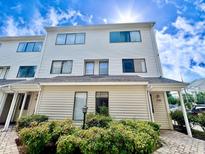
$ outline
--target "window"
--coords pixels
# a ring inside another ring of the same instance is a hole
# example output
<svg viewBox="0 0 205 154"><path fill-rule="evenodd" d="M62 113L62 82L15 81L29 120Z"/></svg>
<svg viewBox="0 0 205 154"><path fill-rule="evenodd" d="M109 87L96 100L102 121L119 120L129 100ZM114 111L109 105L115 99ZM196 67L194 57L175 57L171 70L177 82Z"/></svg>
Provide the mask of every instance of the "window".
<svg viewBox="0 0 205 154"><path fill-rule="evenodd" d="M109 105L108 98L109 93L107 92L96 92L96 113L107 115L109 114L108 105L109 107L108 103Z"/></svg>
<svg viewBox="0 0 205 154"><path fill-rule="evenodd" d="M27 95L26 101L24 106L24 110L28 110L29 103L30 101L31 95ZM20 110L21 109L24 97L24 94L21 94L19 100L20 100L19 109Z"/></svg>
<svg viewBox="0 0 205 154"><path fill-rule="evenodd" d="M29 77L34 77L36 69L36 66L20 66L19 69L17 76L18 78Z"/></svg>
<svg viewBox="0 0 205 154"><path fill-rule="evenodd" d="M57 60L52 62L51 70L51 74L70 74L72 71L72 65L73 61L71 60Z"/></svg>
<svg viewBox="0 0 205 154"><path fill-rule="evenodd" d="M68 33L66 34L59 34L57 35L56 44L58 45L62 45L69 44L67 45L81 44L85 44L85 33Z"/></svg>
<svg viewBox="0 0 205 154"><path fill-rule="evenodd" d="M99 64L99 74L102 75L108 75L108 61L100 61Z"/></svg>
<svg viewBox="0 0 205 154"><path fill-rule="evenodd" d="M141 38L140 31L122 31L118 32L110 32L110 42L112 43L127 42L141 42Z"/></svg>
<svg viewBox="0 0 205 154"><path fill-rule="evenodd" d="M85 62L85 75L94 75L94 61L92 62Z"/></svg>
<svg viewBox="0 0 205 154"><path fill-rule="evenodd" d="M5 79L10 68L9 66L2 66L4 67L0 67L0 79Z"/></svg>
<svg viewBox="0 0 205 154"><path fill-rule="evenodd" d="M20 42L18 46L17 52L40 52L42 47L42 44L44 43L40 42Z"/></svg>
<svg viewBox="0 0 205 154"><path fill-rule="evenodd" d="M87 105L87 92L76 92L75 95L74 108L73 113L74 111L73 115L73 119L76 120L83 120L83 115L82 108Z"/></svg>
<svg viewBox="0 0 205 154"><path fill-rule="evenodd" d="M123 66L123 72L126 73L143 73L147 72L146 67L145 59L124 59L122 60Z"/></svg>

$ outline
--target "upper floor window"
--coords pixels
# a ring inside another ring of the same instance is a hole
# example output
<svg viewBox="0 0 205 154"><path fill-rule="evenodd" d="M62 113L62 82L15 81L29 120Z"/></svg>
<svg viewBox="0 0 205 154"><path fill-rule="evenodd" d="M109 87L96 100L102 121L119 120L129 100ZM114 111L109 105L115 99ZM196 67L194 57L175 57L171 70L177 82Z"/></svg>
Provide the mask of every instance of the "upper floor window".
<svg viewBox="0 0 205 154"><path fill-rule="evenodd" d="M36 66L20 66L19 69L17 76L19 78L21 78L34 77L36 69Z"/></svg>
<svg viewBox="0 0 205 154"><path fill-rule="evenodd" d="M0 66L0 79L5 79L10 68L9 66Z"/></svg>
<svg viewBox="0 0 205 154"><path fill-rule="evenodd" d="M141 36L140 31L121 31L117 32L110 32L110 42L112 43L127 42L141 42Z"/></svg>
<svg viewBox="0 0 205 154"><path fill-rule="evenodd" d="M107 60L105 61L99 61L99 74L102 75L108 75L108 61Z"/></svg>
<svg viewBox="0 0 205 154"><path fill-rule="evenodd" d="M85 44L85 33L68 33L66 34L59 34L57 35L56 44L59 45L63 45L67 44L68 45L81 44Z"/></svg>
<svg viewBox="0 0 205 154"><path fill-rule="evenodd" d="M89 60L85 61L85 75L95 75L93 74L98 75L108 75L108 60Z"/></svg>
<svg viewBox="0 0 205 154"><path fill-rule="evenodd" d="M20 42L17 49L17 52L40 52L42 47L43 42Z"/></svg>
<svg viewBox="0 0 205 154"><path fill-rule="evenodd" d="M71 60L56 60L52 62L51 70L51 74L70 74L72 71L72 67L73 61Z"/></svg>
<svg viewBox="0 0 205 154"><path fill-rule="evenodd" d="M122 60L123 66L123 73L143 73L147 72L146 66L145 59L124 59Z"/></svg>
<svg viewBox="0 0 205 154"><path fill-rule="evenodd" d="M85 62L85 75L94 75L94 70L95 62L93 61L87 61L89 62Z"/></svg>

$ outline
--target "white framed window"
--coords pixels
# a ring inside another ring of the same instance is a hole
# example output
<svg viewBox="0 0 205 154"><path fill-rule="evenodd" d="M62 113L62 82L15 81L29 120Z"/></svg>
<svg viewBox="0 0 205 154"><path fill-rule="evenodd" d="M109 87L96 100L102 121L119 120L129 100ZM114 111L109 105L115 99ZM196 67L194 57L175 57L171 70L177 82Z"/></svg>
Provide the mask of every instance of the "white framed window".
<svg viewBox="0 0 205 154"><path fill-rule="evenodd" d="M71 74L72 70L72 66L73 62L72 60L56 60L52 61L51 69L50 73L53 74Z"/></svg>
<svg viewBox="0 0 205 154"><path fill-rule="evenodd" d="M94 75L94 70L95 62L93 61L88 61L86 62L85 63L85 75Z"/></svg>
<svg viewBox="0 0 205 154"><path fill-rule="evenodd" d="M37 66L20 66L19 69L17 76L19 78L28 78L36 76L35 75L35 73Z"/></svg>
<svg viewBox="0 0 205 154"><path fill-rule="evenodd" d="M9 66L0 66L0 79L6 79L8 72L10 68Z"/></svg>
<svg viewBox="0 0 205 154"><path fill-rule="evenodd" d="M72 45L81 44L85 44L85 33L67 33L63 34L57 34L56 43L56 45Z"/></svg>
<svg viewBox="0 0 205 154"><path fill-rule="evenodd" d="M141 58L143 59L122 59L123 71L123 73L145 73L147 72L145 59Z"/></svg>
<svg viewBox="0 0 205 154"><path fill-rule="evenodd" d="M43 42L20 42L17 49L17 52L40 52L43 44Z"/></svg>
<svg viewBox="0 0 205 154"><path fill-rule="evenodd" d="M110 43L114 43L127 42L139 42L143 41L141 39L141 34L139 30L135 30L137 31L122 31L110 32Z"/></svg>
<svg viewBox="0 0 205 154"><path fill-rule="evenodd" d="M108 60L104 61L99 61L99 75L108 75L108 69L109 65L108 67L109 63L108 65Z"/></svg>

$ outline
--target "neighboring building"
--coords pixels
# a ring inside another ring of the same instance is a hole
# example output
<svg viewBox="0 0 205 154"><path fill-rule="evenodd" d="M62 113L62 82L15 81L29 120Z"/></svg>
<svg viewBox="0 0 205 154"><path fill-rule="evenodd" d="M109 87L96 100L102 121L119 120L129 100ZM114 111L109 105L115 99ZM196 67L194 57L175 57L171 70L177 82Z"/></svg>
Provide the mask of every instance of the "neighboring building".
<svg viewBox="0 0 205 154"><path fill-rule="evenodd" d="M82 110L83 105L88 107L88 112L96 113L100 111L100 107L104 106L108 107L109 114L115 119L135 119L155 121L160 124L162 129L172 129L172 125L169 116L169 112L166 91L179 91L186 85L178 81L167 79L162 77L162 71L153 28L154 23L150 22L146 23L113 24L86 26L56 27L50 27L46 28L47 36L15 37L6 37L0 38L0 77L5 79L0 80L1 90L0 122L5 123L5 129L7 129L10 122L15 121L18 117L35 113L40 114L48 115L50 119L63 119L68 118L77 121L81 121L83 117Z"/></svg>

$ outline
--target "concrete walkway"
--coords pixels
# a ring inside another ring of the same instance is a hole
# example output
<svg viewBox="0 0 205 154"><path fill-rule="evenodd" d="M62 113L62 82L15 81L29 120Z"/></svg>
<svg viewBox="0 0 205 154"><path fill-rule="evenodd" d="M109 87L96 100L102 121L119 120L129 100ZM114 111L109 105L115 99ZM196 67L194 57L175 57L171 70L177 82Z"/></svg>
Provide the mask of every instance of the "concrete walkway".
<svg viewBox="0 0 205 154"><path fill-rule="evenodd" d="M174 131L161 131L161 133L160 137L163 143L163 147L162 147L153 153L155 154L205 154L205 141L193 138L190 137L184 134Z"/></svg>
<svg viewBox="0 0 205 154"><path fill-rule="evenodd" d="M0 127L0 154L17 154L19 153L16 145L15 140L17 137L17 133L15 131L14 127L10 127L8 131L6 132L2 132L3 127L1 125Z"/></svg>
<svg viewBox="0 0 205 154"><path fill-rule="evenodd" d="M163 131L162 130L160 139L161 138L163 142L163 147L162 147L153 153L156 154L205 154L205 141L200 140L188 137L188 136L178 132L174 131ZM17 154L19 153L17 147L15 143L15 138L17 138L17 133L16 133L14 128L12 127L11 126L7 132L1 132L2 128L0 125L0 154Z"/></svg>

